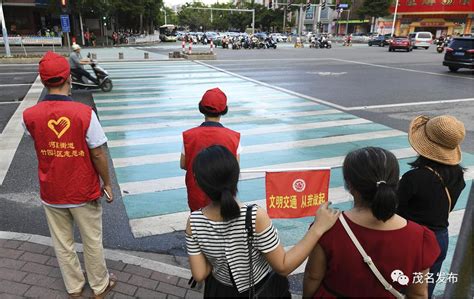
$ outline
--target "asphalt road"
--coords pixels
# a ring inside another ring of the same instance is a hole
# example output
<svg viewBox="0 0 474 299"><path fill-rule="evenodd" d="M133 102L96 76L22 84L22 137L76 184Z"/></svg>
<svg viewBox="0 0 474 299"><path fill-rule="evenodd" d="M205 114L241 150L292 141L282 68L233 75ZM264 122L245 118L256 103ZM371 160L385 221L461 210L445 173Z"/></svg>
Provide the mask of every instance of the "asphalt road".
<svg viewBox="0 0 474 299"><path fill-rule="evenodd" d="M447 100L472 99L474 94L474 72L463 68L457 73L450 73L446 67L442 66L443 54L438 54L433 47L428 50L420 49L409 52L389 52L387 47L370 47L362 45L347 48L337 44L331 49L293 49L286 45L275 50L232 50L216 49L218 60L204 62L210 65L242 76L329 102L349 109L360 108L349 112L406 132L410 119L419 114L435 115L444 114L451 114L462 120L466 126L467 134L463 146L463 150L474 153L474 100L446 103L436 103ZM391 107L387 106L378 108L372 106L393 104L404 104L408 106ZM432 102L421 106L417 102ZM371 106L368 110L360 106ZM149 51L161 51L154 48Z"/></svg>
<svg viewBox="0 0 474 299"><path fill-rule="evenodd" d="M449 73L441 64L443 55L437 54L434 49L427 50L415 50L409 53L401 52L389 53L387 48L356 46L347 49L335 44L334 49L295 49L288 47L280 47L276 50L230 50L216 49L219 60L206 62L208 65L280 88L285 89L327 102L356 115L407 132L409 120L419 114L435 115L449 113L464 121L468 132L463 147L464 151L474 153L474 100L446 103L437 103L440 101L472 98L474 94L473 72L464 70L456 74ZM4 183L0 188L0 229L44 235L49 235L42 209L38 202L38 185L36 173L36 160L31 139L24 135ZM117 182L113 193L119 198L113 205L104 205L104 241L105 247L154 252L185 256L183 233L171 233L166 235L134 239L129 229L127 216L120 198ZM36 77L36 65L21 65L10 66L0 65L0 132L6 124ZM172 47L149 48L149 52L168 53ZM78 98L92 105L87 95ZM426 101L431 104L415 104ZM389 106L394 104L404 104L401 106ZM6 84L24 84L15 86ZM362 106L369 106L368 110Z"/></svg>

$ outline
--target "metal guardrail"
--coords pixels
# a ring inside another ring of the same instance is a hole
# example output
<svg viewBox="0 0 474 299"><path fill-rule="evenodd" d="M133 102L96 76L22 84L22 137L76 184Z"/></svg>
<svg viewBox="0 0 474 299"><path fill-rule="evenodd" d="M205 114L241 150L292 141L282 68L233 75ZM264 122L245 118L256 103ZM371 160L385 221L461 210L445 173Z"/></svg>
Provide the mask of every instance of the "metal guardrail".
<svg viewBox="0 0 474 299"><path fill-rule="evenodd" d="M62 46L62 38L60 37L54 37L32 36L19 36L21 37L11 36L13 37L8 37L8 40L10 45L24 46L34 45L39 46L39 45L44 46L52 46L50 45L57 46ZM0 45L3 45L4 43L3 39L0 39Z"/></svg>

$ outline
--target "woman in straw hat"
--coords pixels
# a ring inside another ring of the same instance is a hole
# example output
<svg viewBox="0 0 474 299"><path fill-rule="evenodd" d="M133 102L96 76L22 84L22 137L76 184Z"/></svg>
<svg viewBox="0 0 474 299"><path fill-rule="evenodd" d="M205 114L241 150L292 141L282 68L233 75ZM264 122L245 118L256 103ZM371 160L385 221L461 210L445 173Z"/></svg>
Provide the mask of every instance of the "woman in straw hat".
<svg viewBox="0 0 474 299"><path fill-rule="evenodd" d="M410 143L419 156L414 162L410 163L412 169L403 175L399 185L399 207L398 211L401 216L430 228L435 234L441 250L440 256L430 270L435 281L446 256L448 245L448 217L455 205L462 191L465 187L464 170L461 166L461 151L460 146L465 136L464 124L452 116L445 115L432 118L425 116L419 116L411 121L408 136ZM429 283L429 297L431 297L436 283Z"/></svg>

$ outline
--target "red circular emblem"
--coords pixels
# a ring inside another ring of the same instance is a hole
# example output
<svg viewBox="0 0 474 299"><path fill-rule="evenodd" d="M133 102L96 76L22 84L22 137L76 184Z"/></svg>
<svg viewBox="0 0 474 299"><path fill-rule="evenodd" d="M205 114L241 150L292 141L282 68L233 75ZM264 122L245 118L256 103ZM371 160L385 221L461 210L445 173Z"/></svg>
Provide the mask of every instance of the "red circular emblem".
<svg viewBox="0 0 474 299"><path fill-rule="evenodd" d="M302 179L296 179L293 183L293 189L297 192L303 192L305 190L306 184L304 180Z"/></svg>

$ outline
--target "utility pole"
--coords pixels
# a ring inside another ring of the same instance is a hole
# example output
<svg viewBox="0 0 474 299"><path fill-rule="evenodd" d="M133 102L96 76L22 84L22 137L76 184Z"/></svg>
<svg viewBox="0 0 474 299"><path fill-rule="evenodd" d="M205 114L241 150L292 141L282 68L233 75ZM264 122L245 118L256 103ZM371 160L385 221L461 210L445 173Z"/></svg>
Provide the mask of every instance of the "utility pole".
<svg viewBox="0 0 474 299"><path fill-rule="evenodd" d="M392 38L394 35L394 31L396 19L398 10L399 0L396 0L395 9L392 23L391 36Z"/></svg>
<svg viewBox="0 0 474 299"><path fill-rule="evenodd" d="M9 44L8 35L6 26L5 21L3 10L3 1L0 1L0 20L2 24L2 32L4 43L6 55L7 57L11 57L10 45Z"/></svg>

